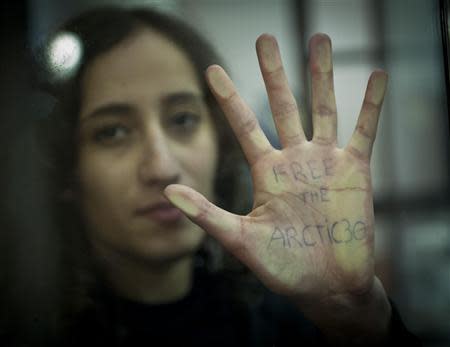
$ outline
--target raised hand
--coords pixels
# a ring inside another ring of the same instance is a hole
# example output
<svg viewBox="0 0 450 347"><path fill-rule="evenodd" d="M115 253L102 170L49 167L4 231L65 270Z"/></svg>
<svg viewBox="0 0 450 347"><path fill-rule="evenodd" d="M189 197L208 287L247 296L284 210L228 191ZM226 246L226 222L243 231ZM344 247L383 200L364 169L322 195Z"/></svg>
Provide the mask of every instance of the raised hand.
<svg viewBox="0 0 450 347"><path fill-rule="evenodd" d="M246 216L234 215L215 206L197 192L185 186L171 185L166 188L166 197L193 221L218 240L224 247L252 270L268 288L280 294L320 305L342 295L360 295L371 291L376 281L374 274L374 223L373 202L370 173L370 158L376 133L378 118L386 87L387 77L383 71L374 71L370 77L354 134L345 148L336 148L337 116L334 90L330 40L326 35L316 34L310 41L310 65L312 81L312 111L314 134L311 141L307 140L301 126L299 110L288 85L276 41L271 35L261 35L256 45L260 65L282 149L278 150L272 147L260 127L255 115L238 94L232 82L223 69L215 65L207 69L207 80L240 143L250 167L253 181L254 201L253 210Z"/></svg>

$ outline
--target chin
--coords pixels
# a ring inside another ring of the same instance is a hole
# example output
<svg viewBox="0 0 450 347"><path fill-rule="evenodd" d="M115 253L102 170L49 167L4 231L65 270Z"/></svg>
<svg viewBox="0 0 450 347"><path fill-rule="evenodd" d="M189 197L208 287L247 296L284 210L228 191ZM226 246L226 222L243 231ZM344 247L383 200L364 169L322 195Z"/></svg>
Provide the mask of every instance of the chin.
<svg viewBox="0 0 450 347"><path fill-rule="evenodd" d="M138 245L140 249L133 252L136 255L140 254L144 261L160 264L177 262L177 261L188 258L192 258L200 248L205 238L205 233L201 230L186 230L182 235L178 234L177 237L163 237L156 239L154 238Z"/></svg>
<svg viewBox="0 0 450 347"><path fill-rule="evenodd" d="M181 228L172 229L152 228L149 232L148 228L138 228L126 233L122 233L122 237L112 240L107 238L97 239L90 238L93 246L93 252L105 261L113 263L118 262L126 262L139 264L168 265L183 259L192 258L202 245L205 238L205 232L198 226L189 222ZM130 234L135 236L129 237Z"/></svg>

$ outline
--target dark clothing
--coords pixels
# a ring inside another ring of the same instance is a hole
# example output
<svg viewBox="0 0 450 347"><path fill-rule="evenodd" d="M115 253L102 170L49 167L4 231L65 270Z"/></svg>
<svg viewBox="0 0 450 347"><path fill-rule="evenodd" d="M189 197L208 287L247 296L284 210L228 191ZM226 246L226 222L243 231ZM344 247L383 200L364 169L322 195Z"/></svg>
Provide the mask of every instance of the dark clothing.
<svg viewBox="0 0 450 347"><path fill-rule="evenodd" d="M98 311L85 312L74 328L73 333L63 344L69 346L195 346L199 347L206 346L228 347L233 346L264 347L281 346L321 346L326 344L319 330L285 299L266 291L257 302L250 304L237 304L230 294L229 283L220 276L197 272L192 290L188 296L174 303L157 305L148 305L119 298L106 291L99 292L96 299L103 304ZM400 345L415 346L420 344L416 338L405 329L395 309L393 309L391 345Z"/></svg>

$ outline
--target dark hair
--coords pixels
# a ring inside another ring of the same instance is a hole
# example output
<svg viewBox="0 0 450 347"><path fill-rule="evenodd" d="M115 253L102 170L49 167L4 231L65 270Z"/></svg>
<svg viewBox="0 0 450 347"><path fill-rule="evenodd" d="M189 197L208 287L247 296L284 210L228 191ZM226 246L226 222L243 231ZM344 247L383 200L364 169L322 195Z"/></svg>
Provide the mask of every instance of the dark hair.
<svg viewBox="0 0 450 347"><path fill-rule="evenodd" d="M95 285L89 273L95 269L87 248L77 249L77 245L87 245L83 224L79 209L73 202L64 202L61 198L63 191L68 188L76 188L75 168L77 151L76 132L78 121L80 102L80 83L84 70L92 60L143 28L148 27L159 32L177 45L188 57L194 67L200 82L218 134L219 162L215 180L216 203L223 208L238 213L244 212L249 206L248 189L244 188L246 173L242 153L231 129L207 85L203 76L204 72L209 65L221 62L209 44L190 27L176 19L147 8L124 9L115 7L101 7L82 14L68 22L58 32L69 32L76 35L82 44L83 54L81 63L76 73L71 79L61 82L42 79L40 85L55 97L57 101L52 113L40 122L38 136L42 142L47 163L47 175L52 184L51 199L54 203L54 209L57 213L57 224L63 234L64 243L69 249L62 251L70 268L79 272L70 274L69 270L66 276L68 290L65 294L70 296L69 311L81 310L90 303L86 291ZM204 262L217 262L206 249L219 247L209 239L200 252ZM225 256L228 266L237 269L238 273L244 274L247 270Z"/></svg>

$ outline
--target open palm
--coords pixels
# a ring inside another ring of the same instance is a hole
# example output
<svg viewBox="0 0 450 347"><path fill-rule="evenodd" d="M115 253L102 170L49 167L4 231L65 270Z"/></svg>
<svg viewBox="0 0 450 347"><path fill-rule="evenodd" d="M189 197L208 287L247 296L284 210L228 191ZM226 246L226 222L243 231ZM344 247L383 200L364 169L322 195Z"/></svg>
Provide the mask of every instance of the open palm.
<svg viewBox="0 0 450 347"><path fill-rule="evenodd" d="M257 40L257 52L282 150L272 148L260 127L256 117L237 93L233 84L223 69L215 64L207 70L207 80L237 137L249 164L253 181L254 199L253 210L246 216L234 215L215 206L197 192L185 186L173 185L166 188L166 196L191 219L219 241L228 250L251 269L269 289L281 294L320 302L334 295L366 292L372 287L374 280L374 220L370 171L370 158L387 79L384 71L375 71L371 75L355 131L346 148L336 148L337 114L334 94L330 39L325 34L316 34L310 41L310 64L312 83L312 111L314 134L311 141L307 140L301 126L299 110L287 82L276 41L272 36L265 34Z"/></svg>

